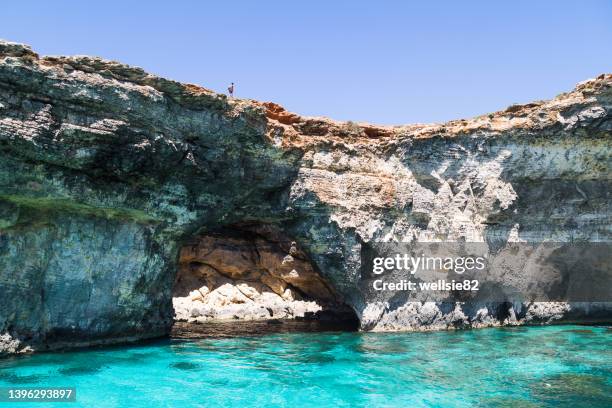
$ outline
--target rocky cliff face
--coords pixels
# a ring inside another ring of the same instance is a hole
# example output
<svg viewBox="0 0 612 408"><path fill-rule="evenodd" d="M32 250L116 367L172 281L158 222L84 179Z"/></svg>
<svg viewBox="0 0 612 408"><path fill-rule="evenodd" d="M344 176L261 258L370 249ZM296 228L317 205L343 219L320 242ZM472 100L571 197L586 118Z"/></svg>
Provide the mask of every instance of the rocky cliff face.
<svg viewBox="0 0 612 408"><path fill-rule="evenodd" d="M328 287L335 303L347 303L356 313L364 330L411 330L503 324L561 317L571 312L572 305L458 305L375 302L358 291L360 244L379 241L448 240L503 242L510 240L611 240L610 179L612 75L601 75L550 101L512 106L504 111L445 124L385 127L301 117L271 103L231 99L199 87L159 78L134 67L90 57L40 57L26 46L0 41L0 335L0 350L9 351L111 342L158 336L167 333L173 321L172 295L182 247L194 246L194 239L227 230L281 231L312 264L312 270L293 278L306 286Z"/></svg>
<svg viewBox="0 0 612 408"><path fill-rule="evenodd" d="M297 248L297 243L290 241L277 230L269 227L264 230L260 228L216 231L212 234L196 238L191 244L184 245L180 253L178 273L173 291L173 301L176 320L201 323L213 320L257 320L303 318L316 318L327 311L340 319L348 310L338 299L342 298L322 279L304 253Z"/></svg>

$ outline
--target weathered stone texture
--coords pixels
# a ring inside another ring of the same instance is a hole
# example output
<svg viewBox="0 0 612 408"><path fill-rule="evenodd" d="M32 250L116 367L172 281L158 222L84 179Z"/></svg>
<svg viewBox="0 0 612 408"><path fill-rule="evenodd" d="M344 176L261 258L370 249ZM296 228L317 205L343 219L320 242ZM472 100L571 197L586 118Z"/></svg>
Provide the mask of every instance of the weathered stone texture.
<svg viewBox="0 0 612 408"><path fill-rule="evenodd" d="M451 240L485 241L493 245L511 240L611 240L610 165L612 122L612 75L606 74L578 85L575 90L548 101L512 106L504 111L444 124L386 127L302 117L275 104L226 98L209 90L160 78L136 68L92 57L40 57L24 45L0 42L0 335L1 347L9 351L150 337L168 332L172 318L171 294L181 246L196 236L228 226L273 226L295 240L327 283L355 310L366 330L413 330L527 322L529 316L564 316L564 308L515 305L501 314L489 305L373 304L355 288L359 273L359 244L372 241Z"/></svg>

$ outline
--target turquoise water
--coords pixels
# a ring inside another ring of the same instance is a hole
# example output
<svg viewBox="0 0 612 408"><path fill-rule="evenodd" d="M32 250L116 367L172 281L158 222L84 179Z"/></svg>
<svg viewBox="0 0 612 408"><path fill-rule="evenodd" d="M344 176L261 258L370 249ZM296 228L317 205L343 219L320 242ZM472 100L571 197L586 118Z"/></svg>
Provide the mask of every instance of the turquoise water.
<svg viewBox="0 0 612 408"><path fill-rule="evenodd" d="M76 386L78 403L40 404L20 403L15 406L154 407L279 406L296 407L447 407L491 406L534 407L545 406L612 407L612 327L550 326L445 332L389 334L361 333L287 333L253 337L189 340L168 340L140 345L61 353L52 353L0 360L0 387L49 386ZM10 405L0 402L0 408Z"/></svg>

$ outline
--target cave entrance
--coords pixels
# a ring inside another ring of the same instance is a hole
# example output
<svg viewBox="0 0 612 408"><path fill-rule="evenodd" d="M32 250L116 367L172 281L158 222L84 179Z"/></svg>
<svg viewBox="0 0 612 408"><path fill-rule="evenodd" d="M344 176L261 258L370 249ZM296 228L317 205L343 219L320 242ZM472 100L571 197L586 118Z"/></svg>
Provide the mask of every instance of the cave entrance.
<svg viewBox="0 0 612 408"><path fill-rule="evenodd" d="M296 242L272 226L258 226L224 228L193 237L180 249L179 264L172 294L176 325L229 322L297 321L306 322L315 322L343 330L357 330L358 321L352 309L344 304L339 295L318 272L314 264Z"/></svg>

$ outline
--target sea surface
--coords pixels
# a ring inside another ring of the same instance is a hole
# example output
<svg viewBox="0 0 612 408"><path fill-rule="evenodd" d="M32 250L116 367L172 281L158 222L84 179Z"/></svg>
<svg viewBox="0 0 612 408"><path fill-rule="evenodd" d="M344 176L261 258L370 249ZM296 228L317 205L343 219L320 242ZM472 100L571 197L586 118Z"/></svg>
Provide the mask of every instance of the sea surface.
<svg viewBox="0 0 612 408"><path fill-rule="evenodd" d="M496 328L462 331L418 333L299 332L280 330L264 335L256 328L247 333L224 335L222 330L212 334L187 336L135 345L33 355L0 360L0 387L67 386L76 387L77 403L0 403L0 408L9 406L96 407L266 407L270 406L305 407L612 407L612 328L605 326L549 326L535 327Z"/></svg>

